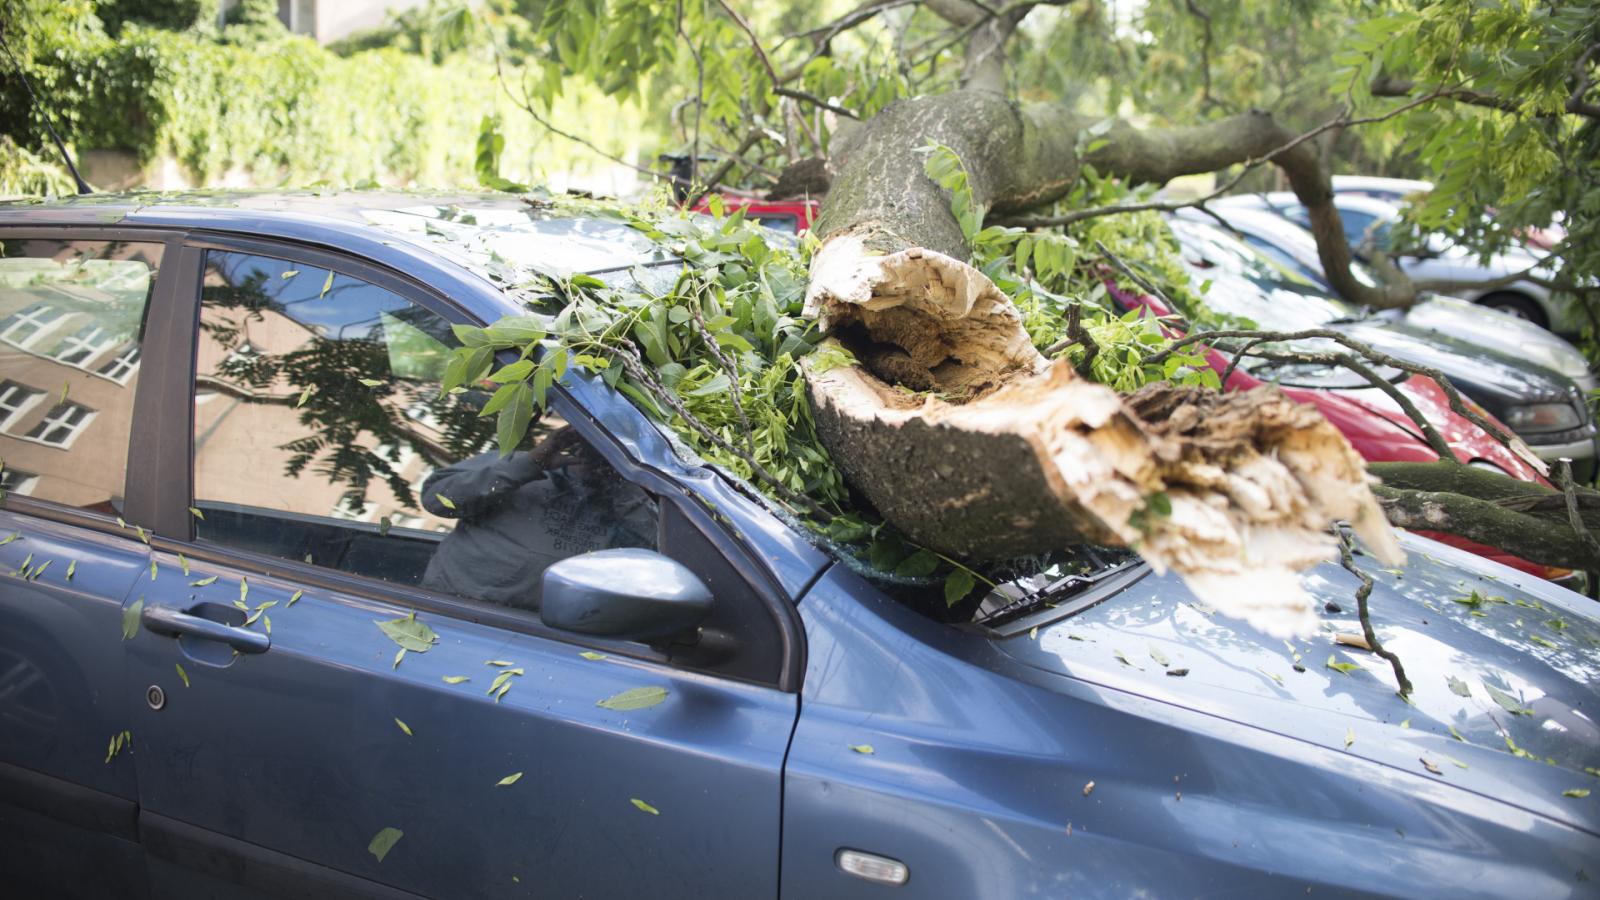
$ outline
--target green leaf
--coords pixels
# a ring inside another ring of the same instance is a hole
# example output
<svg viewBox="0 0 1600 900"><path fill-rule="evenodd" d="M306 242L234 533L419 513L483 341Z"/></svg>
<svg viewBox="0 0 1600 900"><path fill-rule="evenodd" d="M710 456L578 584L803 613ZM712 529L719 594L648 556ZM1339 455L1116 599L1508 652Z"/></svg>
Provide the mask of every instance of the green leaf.
<svg viewBox="0 0 1600 900"><path fill-rule="evenodd" d="M956 568L946 577L944 585L944 596L947 606L953 606L967 596L975 586L975 580L971 571L964 568Z"/></svg>
<svg viewBox="0 0 1600 900"><path fill-rule="evenodd" d="M149 563L150 580L153 581L157 580L158 574L158 568L157 561L152 558Z"/></svg>
<svg viewBox="0 0 1600 900"><path fill-rule="evenodd" d="M455 503L448 497L441 493L437 492L433 495L438 502L438 503L448 509L453 510L457 509Z"/></svg>
<svg viewBox="0 0 1600 900"><path fill-rule="evenodd" d="M667 689L657 686L630 689L599 701L595 704L600 707L617 711L632 711L652 707L664 701L670 693Z"/></svg>
<svg viewBox="0 0 1600 900"><path fill-rule="evenodd" d="M457 675L455 676L444 676L442 679L445 683L453 685L464 683L471 680L469 676L463 676Z"/></svg>
<svg viewBox="0 0 1600 900"><path fill-rule="evenodd" d="M851 750L859 754L866 755L874 755L875 751L871 744L861 744L859 745L849 745Z"/></svg>
<svg viewBox="0 0 1600 900"><path fill-rule="evenodd" d="M404 831L391 827L386 827L377 833L369 843L368 851L381 863L399 840L403 837Z"/></svg>
<svg viewBox="0 0 1600 900"><path fill-rule="evenodd" d="M321 288L319 295L319 300L326 297L333 284L334 274L330 269L324 283Z"/></svg>
<svg viewBox="0 0 1600 900"><path fill-rule="evenodd" d="M375 379L362 378L358 379L359 383L369 388L376 388L384 385L383 381Z"/></svg>
<svg viewBox="0 0 1600 900"><path fill-rule="evenodd" d="M1335 670L1347 675L1361 668L1356 664L1338 661L1335 656L1330 655L1324 667Z"/></svg>
<svg viewBox="0 0 1600 900"><path fill-rule="evenodd" d="M122 611L122 632L123 640L131 640L138 632L141 614L145 604L144 598L142 596Z"/></svg>
<svg viewBox="0 0 1600 900"><path fill-rule="evenodd" d="M1131 662L1121 649L1114 649L1114 655L1116 659L1125 665L1142 671L1142 669Z"/></svg>
<svg viewBox="0 0 1600 900"><path fill-rule="evenodd" d="M74 560L69 562L68 568L65 573L65 581L71 582L75 574L76 564L76 560Z"/></svg>
<svg viewBox="0 0 1600 900"><path fill-rule="evenodd" d="M1566 789L1561 793L1565 797L1581 799L1586 798L1590 796L1591 790L1587 788Z"/></svg>
<svg viewBox="0 0 1600 900"><path fill-rule="evenodd" d="M292 607L303 595L303 590L296 590L290 597L286 603L286 608Z"/></svg>
<svg viewBox="0 0 1600 900"><path fill-rule="evenodd" d="M239 587L239 602L245 602L247 598L249 587L247 577L241 577Z"/></svg>
<svg viewBox="0 0 1600 900"><path fill-rule="evenodd" d="M403 660L407 650L403 645L397 652L393 660L392 669L397 669L399 665Z"/></svg>
<svg viewBox="0 0 1600 900"><path fill-rule="evenodd" d="M281 273L281 279L286 280L291 279L299 274L299 270L288 270Z"/></svg>
<svg viewBox="0 0 1600 900"><path fill-rule="evenodd" d="M204 521L205 518L203 512L197 508L192 506L188 508L188 510L194 518Z"/></svg>
<svg viewBox="0 0 1600 900"><path fill-rule="evenodd" d="M0 539L0 546L3 546L17 540L21 537L20 532L18 531L11 534L3 539Z"/></svg>
<svg viewBox="0 0 1600 900"><path fill-rule="evenodd" d="M1465 682L1452 676L1447 676L1447 681L1451 691L1457 695L1463 697L1470 697L1471 693L1469 685Z"/></svg>
<svg viewBox="0 0 1600 900"><path fill-rule="evenodd" d="M608 657L604 654L591 651L585 651L579 654L584 659L592 661L604 660Z"/></svg>
<svg viewBox="0 0 1600 900"><path fill-rule="evenodd" d="M211 575L211 576L193 581L189 582L189 585L193 587L203 587L212 584L218 580L218 575Z"/></svg>
<svg viewBox="0 0 1600 900"><path fill-rule="evenodd" d="M397 717L393 719L402 732L408 736L413 736L413 733L410 727L403 721Z"/></svg>
<svg viewBox="0 0 1600 900"><path fill-rule="evenodd" d="M1146 507L1153 514L1160 517L1169 517L1172 511L1171 500L1168 494L1158 491L1146 496Z"/></svg>
<svg viewBox="0 0 1600 900"><path fill-rule="evenodd" d="M190 687L190 680L181 664L182 663L175 663L175 669L178 676L186 688Z"/></svg>
<svg viewBox="0 0 1600 900"><path fill-rule="evenodd" d="M932 574L938 566L939 560L938 556L928 549L924 548L918 550L897 565L894 571L897 576L922 577Z"/></svg>
<svg viewBox="0 0 1600 900"><path fill-rule="evenodd" d="M409 616L387 621L374 620L376 625L392 640L403 649L415 652L427 652L438 639L437 634L425 623L415 618L414 614Z"/></svg>
<svg viewBox="0 0 1600 900"><path fill-rule="evenodd" d="M187 578L190 574L190 566L188 561L182 553L178 553L177 558L183 575Z"/></svg>
<svg viewBox="0 0 1600 900"><path fill-rule="evenodd" d="M497 786L509 786L514 784L519 781L523 774L522 772L516 772L501 779L497 782Z"/></svg>
<svg viewBox="0 0 1600 900"><path fill-rule="evenodd" d="M1345 748L1347 749L1353 745L1356 739L1353 729L1347 727L1347 731L1344 743Z"/></svg>
<svg viewBox="0 0 1600 900"><path fill-rule="evenodd" d="M1497 704L1507 711L1515 715L1522 715L1533 716L1535 711L1522 705L1515 697L1485 682L1484 687Z"/></svg>
<svg viewBox="0 0 1600 900"><path fill-rule="evenodd" d="M1148 648L1150 657L1159 665L1165 668L1170 667L1170 661L1158 648L1153 645L1149 645Z"/></svg>
<svg viewBox="0 0 1600 900"><path fill-rule="evenodd" d="M515 394L500 412L497 421L496 441L502 457L509 456L521 442L532 420L534 400L536 389L524 383L519 383L510 386ZM537 383L541 375L545 375L548 370L541 368L535 378Z"/></svg>
<svg viewBox="0 0 1600 900"><path fill-rule="evenodd" d="M485 665L500 667L508 667L516 665L512 662L503 660L490 660L485 661Z"/></svg>
<svg viewBox="0 0 1600 900"><path fill-rule="evenodd" d="M638 798L630 798L630 802L638 809L651 815L659 815L659 811L653 806Z"/></svg>

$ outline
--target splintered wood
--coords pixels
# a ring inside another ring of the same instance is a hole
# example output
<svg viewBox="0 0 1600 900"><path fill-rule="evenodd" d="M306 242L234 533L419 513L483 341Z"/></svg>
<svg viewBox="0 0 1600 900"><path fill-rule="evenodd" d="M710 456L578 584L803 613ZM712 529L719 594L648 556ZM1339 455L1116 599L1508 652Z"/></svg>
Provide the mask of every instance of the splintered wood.
<svg viewBox="0 0 1600 900"><path fill-rule="evenodd" d="M1389 566L1404 561L1398 543L1369 488L1362 460L1314 407L1298 404L1271 387L1231 395L1158 383L1126 396L1078 377L1066 362L1051 363L1034 349L1011 302L981 272L952 258L923 248L872 256L849 234L829 239L814 257L806 307L862 364L825 368L808 357L807 381L821 436L856 489L911 539L940 552L977 561L1009 559L1089 542L1135 548L1157 571L1175 570L1205 602L1275 636L1305 635L1317 625L1312 601L1301 587L1298 573L1335 555L1330 523L1347 520L1372 553Z"/></svg>

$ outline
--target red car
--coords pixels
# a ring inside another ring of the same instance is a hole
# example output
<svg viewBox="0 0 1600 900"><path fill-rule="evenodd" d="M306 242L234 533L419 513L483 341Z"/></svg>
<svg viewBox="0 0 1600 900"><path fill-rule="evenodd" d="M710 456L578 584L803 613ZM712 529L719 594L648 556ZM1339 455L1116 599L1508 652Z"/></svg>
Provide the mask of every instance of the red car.
<svg viewBox="0 0 1600 900"><path fill-rule="evenodd" d="M1422 436L1419 428L1390 397L1371 387L1358 387L1353 382L1350 388L1316 388L1279 385L1285 394L1298 401L1313 404L1342 432L1364 459L1374 462L1429 462L1439 458ZM1516 479L1549 484L1530 465L1474 424L1452 412L1443 389L1431 378L1412 376L1397 385L1427 417L1463 463L1494 467ZM1570 576L1572 571L1529 562L1492 547L1443 533L1417 532L1435 540L1454 546L1528 573L1554 580ZM1123 309L1141 308L1158 317L1170 314L1158 299L1126 292L1108 284L1109 291ZM1224 383L1227 390L1246 390L1268 383L1237 366ZM1207 352L1207 364L1220 374L1226 371L1230 359L1214 349Z"/></svg>
<svg viewBox="0 0 1600 900"><path fill-rule="evenodd" d="M815 200L793 200L771 201L726 195L721 195L720 199L725 213L730 214L737 210L745 210L746 218L764 226L788 234L798 234L809 229L817 213L819 202ZM710 212L708 198L703 198L692 207L694 212Z"/></svg>

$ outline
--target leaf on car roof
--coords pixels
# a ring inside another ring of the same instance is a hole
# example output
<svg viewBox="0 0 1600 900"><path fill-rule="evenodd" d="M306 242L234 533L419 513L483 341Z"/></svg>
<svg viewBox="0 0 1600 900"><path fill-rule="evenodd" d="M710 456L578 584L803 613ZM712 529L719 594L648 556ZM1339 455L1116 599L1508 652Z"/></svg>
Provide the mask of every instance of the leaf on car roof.
<svg viewBox="0 0 1600 900"><path fill-rule="evenodd" d="M201 587L209 585L217 581L219 576L215 575L212 575L208 577L189 582L190 586L197 587Z"/></svg>
<svg viewBox="0 0 1600 900"><path fill-rule="evenodd" d="M404 831L391 827L386 827L377 833L369 843L368 851L381 863L395 845L403 837Z"/></svg>
<svg viewBox="0 0 1600 900"><path fill-rule="evenodd" d="M1447 681L1451 691L1461 697L1471 697L1470 686L1465 682L1452 676L1447 676Z"/></svg>
<svg viewBox="0 0 1600 900"><path fill-rule="evenodd" d="M393 718L400 730L408 736L413 736L413 733L410 727L403 721L397 717Z"/></svg>
<svg viewBox="0 0 1600 900"><path fill-rule="evenodd" d="M375 624L392 640L403 649L415 652L426 652L438 641L438 635L425 623L417 619L414 614L392 620L374 620Z"/></svg>
<svg viewBox="0 0 1600 900"><path fill-rule="evenodd" d="M182 553L178 553L177 557L182 573L187 578L190 574L190 566L188 561Z"/></svg>
<svg viewBox="0 0 1600 900"><path fill-rule="evenodd" d="M1333 669L1347 675L1351 672L1361 668L1356 664L1338 661L1334 655L1330 655L1325 665L1326 668Z"/></svg>
<svg viewBox="0 0 1600 900"><path fill-rule="evenodd" d="M1153 645L1149 645L1148 648L1150 657L1158 664L1164 668L1170 667L1170 660L1157 648Z"/></svg>
<svg viewBox="0 0 1600 900"><path fill-rule="evenodd" d="M1123 652L1119 649L1114 649L1114 657L1125 665L1143 671L1137 665L1133 664Z"/></svg>
<svg viewBox="0 0 1600 900"><path fill-rule="evenodd" d="M296 590L286 603L286 608L292 607L303 595L303 590Z"/></svg>
<svg viewBox="0 0 1600 900"><path fill-rule="evenodd" d="M1357 740L1352 728L1347 727L1347 732L1345 738L1344 745L1346 749L1352 746Z"/></svg>
<svg viewBox="0 0 1600 900"><path fill-rule="evenodd" d="M859 754L866 755L874 755L875 751L872 745L868 744L861 744L859 745L849 745L850 749Z"/></svg>
<svg viewBox="0 0 1600 900"><path fill-rule="evenodd" d="M1442 772L1438 766L1426 757L1419 757L1419 761L1428 772L1435 775L1442 775Z"/></svg>
<svg viewBox="0 0 1600 900"><path fill-rule="evenodd" d="M21 538L20 531L14 532L8 536L0 540L0 546L3 546Z"/></svg>
<svg viewBox="0 0 1600 900"><path fill-rule="evenodd" d="M652 707L664 701L670 693L667 689L657 686L650 686L631 689L598 701L597 706L617 711L630 711Z"/></svg>
<svg viewBox="0 0 1600 900"><path fill-rule="evenodd" d="M145 604L144 598L142 596L122 611L122 634L124 640L130 640L137 634L142 610Z"/></svg>
<svg viewBox="0 0 1600 900"><path fill-rule="evenodd" d="M1580 799L1589 797L1591 792L1589 788L1566 789L1561 793L1565 797L1576 798Z"/></svg>
<svg viewBox="0 0 1600 900"><path fill-rule="evenodd" d="M442 679L445 683L454 685L463 683L470 680L469 676L458 676L444 676Z"/></svg>
<svg viewBox="0 0 1600 900"><path fill-rule="evenodd" d="M523 773L519 771L506 776L501 779L497 782L497 786L509 786L514 784L522 778Z"/></svg>
<svg viewBox="0 0 1600 900"><path fill-rule="evenodd" d="M76 564L76 560L71 560L65 573L65 581L71 582L75 574Z"/></svg>
<svg viewBox="0 0 1600 900"><path fill-rule="evenodd" d="M1505 692L1485 682L1484 687L1497 704L1507 711L1515 715L1522 715L1533 716L1533 710L1525 706L1516 698Z"/></svg>
<svg viewBox="0 0 1600 900"><path fill-rule="evenodd" d="M607 658L607 655L591 651L585 651L579 654L584 659L592 661L602 660Z"/></svg>
<svg viewBox="0 0 1600 900"><path fill-rule="evenodd" d="M643 800L636 798L630 798L630 802L638 809L651 815L660 815L659 810Z"/></svg>

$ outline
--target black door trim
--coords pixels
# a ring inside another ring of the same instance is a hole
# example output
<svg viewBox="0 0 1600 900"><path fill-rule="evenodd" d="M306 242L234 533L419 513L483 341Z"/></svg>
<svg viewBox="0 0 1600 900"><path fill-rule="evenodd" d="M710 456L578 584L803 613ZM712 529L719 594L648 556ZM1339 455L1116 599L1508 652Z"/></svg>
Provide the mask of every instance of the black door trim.
<svg viewBox="0 0 1600 900"><path fill-rule="evenodd" d="M138 841L138 805L133 801L5 762L0 762L0 803L27 810L65 824L129 841Z"/></svg>
<svg viewBox="0 0 1600 900"><path fill-rule="evenodd" d="M315 897L324 900L366 900L372 898L404 900L421 896L185 823L145 811L139 815L139 837L148 856L259 894L274 897Z"/></svg>

